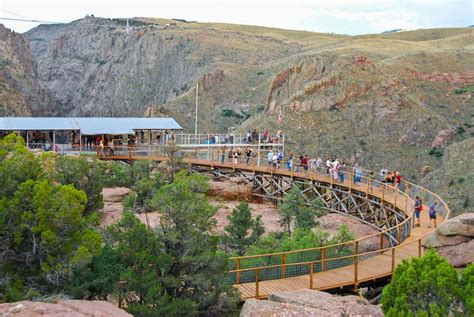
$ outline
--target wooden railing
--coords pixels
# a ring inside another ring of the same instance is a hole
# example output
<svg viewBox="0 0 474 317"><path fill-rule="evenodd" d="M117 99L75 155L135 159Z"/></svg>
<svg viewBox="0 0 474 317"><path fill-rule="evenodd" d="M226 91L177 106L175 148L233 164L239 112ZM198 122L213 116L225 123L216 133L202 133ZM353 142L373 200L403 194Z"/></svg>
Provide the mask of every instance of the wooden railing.
<svg viewBox="0 0 474 317"><path fill-rule="evenodd" d="M437 201L443 219L447 219L450 215L450 210L446 203L436 194L404 179L402 188L395 188L376 179L368 177L371 171L363 170L363 175L357 175L351 171L353 167L347 167L343 170L345 181L341 183L331 175L327 177L325 166L304 172L304 166L296 163L289 169L281 168L288 162L284 161L279 162L280 168L268 167L268 160L255 157L250 157L248 165L245 157L229 158L226 153L223 164L221 158L212 152L196 148L185 152L182 161L189 164L206 165L212 168L227 168L243 170L255 173L279 174L285 176L315 180L327 183L330 187L337 186L343 187L349 192L361 192L367 197L372 196L380 199L380 205L390 204L406 215L406 219L391 227L353 241L319 247L283 252L234 257L230 258L230 267L228 283L235 284L251 282L256 283L255 297L260 298L259 283L268 280L285 278L303 275L309 275L308 287L315 288L314 273L322 272L347 266L353 265L354 286L359 283L359 266L361 262L375 256L390 252L391 260L391 269L382 274L390 274L395 266L397 249L409 245L416 244L419 257L422 253L421 242L422 237L403 243L406 238L410 236L411 231L414 226L413 207L414 196L418 195L424 200ZM155 147L132 146L114 149L114 156L121 157L125 156L129 159L151 159L166 160L162 149ZM361 252L361 245L365 242L375 238L379 241L377 249ZM385 247L387 237L388 246L393 236L396 241L396 247ZM354 176L360 176L360 180L356 182ZM428 208L425 203L426 213Z"/></svg>

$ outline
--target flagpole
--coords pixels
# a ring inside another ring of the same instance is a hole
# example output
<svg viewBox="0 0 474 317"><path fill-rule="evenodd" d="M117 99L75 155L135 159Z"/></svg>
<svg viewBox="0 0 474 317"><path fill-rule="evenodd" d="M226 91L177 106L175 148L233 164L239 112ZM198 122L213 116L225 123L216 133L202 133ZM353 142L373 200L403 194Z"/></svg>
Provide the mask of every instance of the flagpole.
<svg viewBox="0 0 474 317"><path fill-rule="evenodd" d="M195 135L197 135L197 131L198 117L198 104L199 88L199 81L196 85L196 99L195 116L195 127L194 131Z"/></svg>

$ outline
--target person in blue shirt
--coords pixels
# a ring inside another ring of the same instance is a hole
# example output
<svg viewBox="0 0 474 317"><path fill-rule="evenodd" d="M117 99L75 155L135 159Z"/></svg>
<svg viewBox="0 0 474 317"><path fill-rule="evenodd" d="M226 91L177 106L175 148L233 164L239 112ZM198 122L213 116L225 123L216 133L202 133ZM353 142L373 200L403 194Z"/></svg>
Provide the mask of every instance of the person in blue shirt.
<svg viewBox="0 0 474 317"><path fill-rule="evenodd" d="M422 210L422 202L418 195L417 197L416 195L414 206L415 212L415 217L417 221L416 227L420 227L420 213Z"/></svg>
<svg viewBox="0 0 474 317"><path fill-rule="evenodd" d="M268 168L270 170L272 170L273 160L273 150L269 150L271 151L267 154Z"/></svg>
<svg viewBox="0 0 474 317"><path fill-rule="evenodd" d="M435 229L436 227L436 211L437 201L434 201L430 206L429 212L430 224L428 227L431 228L431 224L433 221Z"/></svg>

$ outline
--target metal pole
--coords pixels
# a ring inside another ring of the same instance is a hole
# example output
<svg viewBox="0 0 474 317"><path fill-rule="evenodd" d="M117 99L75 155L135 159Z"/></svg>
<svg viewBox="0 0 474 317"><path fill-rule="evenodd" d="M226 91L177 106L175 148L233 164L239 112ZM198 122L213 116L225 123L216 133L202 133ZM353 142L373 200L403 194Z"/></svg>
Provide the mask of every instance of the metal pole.
<svg viewBox="0 0 474 317"><path fill-rule="evenodd" d="M282 157L285 157L285 134L283 134L282 137Z"/></svg>
<svg viewBox="0 0 474 317"><path fill-rule="evenodd" d="M79 131L79 138L80 140L79 145L80 145L79 149L79 153L81 153L82 147L82 138L81 131Z"/></svg>
<svg viewBox="0 0 474 317"><path fill-rule="evenodd" d="M199 88L199 81L196 85L196 101L195 118L195 126L194 133L197 134L198 115L198 104Z"/></svg>
<svg viewBox="0 0 474 317"><path fill-rule="evenodd" d="M56 151L56 137L55 132L57 131L53 131L53 151L57 152Z"/></svg>
<svg viewBox="0 0 474 317"><path fill-rule="evenodd" d="M26 143L28 149L29 147L29 131L26 131Z"/></svg>

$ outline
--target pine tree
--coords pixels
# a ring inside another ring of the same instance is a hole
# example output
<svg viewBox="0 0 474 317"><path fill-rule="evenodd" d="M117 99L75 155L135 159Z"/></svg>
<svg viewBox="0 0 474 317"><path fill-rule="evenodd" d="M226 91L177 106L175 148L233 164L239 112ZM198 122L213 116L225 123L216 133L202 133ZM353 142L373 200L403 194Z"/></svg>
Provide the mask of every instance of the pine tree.
<svg viewBox="0 0 474 317"><path fill-rule="evenodd" d="M261 236L264 232L264 229L260 214L256 219L252 219L251 208L247 202L242 201L239 205L234 208L232 212L228 217L229 223L225 228L225 232L223 236L223 243L228 250L237 252L238 255L243 255L248 247L258 241Z"/></svg>
<svg viewBox="0 0 474 317"><path fill-rule="evenodd" d="M457 301L459 288L458 287L458 278L456 270L443 258L438 255L434 250L429 250L426 255L420 258L414 258L409 262L405 260L395 269L391 283L384 288L381 302L384 313L388 316L447 316L453 303Z"/></svg>
<svg viewBox="0 0 474 317"><path fill-rule="evenodd" d="M461 276L460 285L460 296L464 307L464 311L467 316L474 316L474 263L470 263L464 270Z"/></svg>
<svg viewBox="0 0 474 317"><path fill-rule="evenodd" d="M327 213L322 207L322 204L319 198L314 200L310 203L307 203L300 191L295 185L288 193L282 203L278 207L280 218L280 225L285 228L289 235L291 235L291 229L294 222L294 228L311 229L318 224L317 218Z"/></svg>

